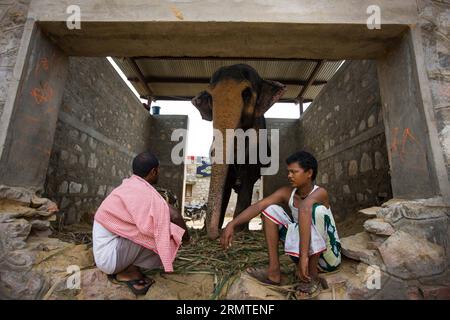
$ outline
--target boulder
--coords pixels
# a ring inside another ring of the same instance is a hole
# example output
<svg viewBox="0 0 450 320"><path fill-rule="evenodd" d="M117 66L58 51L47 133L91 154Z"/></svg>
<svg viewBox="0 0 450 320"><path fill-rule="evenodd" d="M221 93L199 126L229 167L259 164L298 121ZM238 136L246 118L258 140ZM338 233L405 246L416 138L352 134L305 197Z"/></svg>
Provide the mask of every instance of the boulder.
<svg viewBox="0 0 450 320"><path fill-rule="evenodd" d="M49 285L45 278L40 274L34 271L8 270L2 269L0 272L0 299L12 299L25 300L40 299L48 289Z"/></svg>
<svg viewBox="0 0 450 320"><path fill-rule="evenodd" d="M401 279L416 279L439 274L445 271L446 267L446 262L444 258L444 251L442 247L428 241L424 238L401 231L396 231L393 235L388 238L378 249L386 266L387 272Z"/></svg>
<svg viewBox="0 0 450 320"><path fill-rule="evenodd" d="M171 273L169 274L161 274L149 277L154 278L155 282L149 290L143 299L148 300L209 300L213 296L214 290L214 275L209 273L203 273L181 274Z"/></svg>
<svg viewBox="0 0 450 320"><path fill-rule="evenodd" d="M0 224L0 236L2 240L5 247L9 248L9 250L14 250L24 248L26 245L25 241L30 233L31 229L31 224L27 220L23 219L9 219Z"/></svg>
<svg viewBox="0 0 450 320"><path fill-rule="evenodd" d="M362 232L355 235L347 237L341 239L342 254L348 258L363 262L370 264L381 265L381 261L376 250L368 249L368 245L371 240L369 236L366 232Z"/></svg>
<svg viewBox="0 0 450 320"><path fill-rule="evenodd" d="M287 295L275 290L268 286L266 286L250 276L246 273L242 273L237 276L229 287L225 297L226 300L287 300Z"/></svg>
<svg viewBox="0 0 450 320"><path fill-rule="evenodd" d="M50 222L45 220L41 220L35 219L30 221L32 230L43 231L45 231L49 229L50 227Z"/></svg>
<svg viewBox="0 0 450 320"><path fill-rule="evenodd" d="M372 207L368 208L362 209L357 212L360 214L365 215L369 217L377 217L377 212L382 208L380 207Z"/></svg>
<svg viewBox="0 0 450 320"><path fill-rule="evenodd" d="M388 236L392 235L395 231L393 227L382 219L376 218L378 219L371 219L364 222L364 228L367 232L372 233L378 235Z"/></svg>
<svg viewBox="0 0 450 320"><path fill-rule="evenodd" d="M115 284L108 280L107 275L97 268L81 271L81 277L79 293L75 296L77 300L134 300L137 298L126 285ZM77 289L71 289L75 291Z"/></svg>
<svg viewBox="0 0 450 320"><path fill-rule="evenodd" d="M28 189L19 187L9 187L4 185L0 185L0 199L6 199L11 200L23 205L28 206L30 205L33 195L34 197L34 192Z"/></svg>
<svg viewBox="0 0 450 320"><path fill-rule="evenodd" d="M402 219L418 220L433 219L443 218L448 216L449 211L449 207L443 204L439 204L431 202L427 200L415 200L407 201L409 200L398 201L397 201L382 205L383 208L378 211L378 217L383 218L387 222L394 224Z"/></svg>

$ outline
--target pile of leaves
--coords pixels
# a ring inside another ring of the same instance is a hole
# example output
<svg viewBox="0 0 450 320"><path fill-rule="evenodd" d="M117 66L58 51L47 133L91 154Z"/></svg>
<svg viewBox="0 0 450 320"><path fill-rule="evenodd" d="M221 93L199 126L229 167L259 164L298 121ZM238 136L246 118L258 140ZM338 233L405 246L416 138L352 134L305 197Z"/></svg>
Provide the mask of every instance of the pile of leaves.
<svg viewBox="0 0 450 320"><path fill-rule="evenodd" d="M267 267L268 263L268 257L265 238L262 231L248 231L235 233L231 247L225 251L220 244L220 240L210 240L207 236L205 230L194 229L190 229L191 241L189 244L181 246L177 254L174 264L174 272L191 274L198 273L210 274L214 276L215 289L211 299L218 299L221 292L225 285L235 276L249 267L255 267L262 266ZM291 265L282 264L282 271L287 273L285 269L290 268Z"/></svg>

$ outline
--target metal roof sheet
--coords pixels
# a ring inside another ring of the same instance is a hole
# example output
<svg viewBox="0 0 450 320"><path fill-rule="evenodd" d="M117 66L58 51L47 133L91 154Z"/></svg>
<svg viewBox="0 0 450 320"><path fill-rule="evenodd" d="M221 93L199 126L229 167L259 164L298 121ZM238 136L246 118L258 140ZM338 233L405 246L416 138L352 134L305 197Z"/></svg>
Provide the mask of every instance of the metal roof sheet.
<svg viewBox="0 0 450 320"><path fill-rule="evenodd" d="M201 91L205 89L212 74L220 67L240 63L248 64L257 70L261 77L265 79L278 81L287 85L287 91L280 101L294 102L304 85L310 80L318 83L310 86L305 92L303 98L307 101L315 98L333 76L343 61L325 61L320 70L318 70L314 79L310 79L319 61L302 59L249 59L195 58L180 58L164 57L158 58L140 57L130 59L120 58L113 58L114 60L142 97L148 96L149 92L140 80L144 78L152 93L153 100L160 100L166 98L180 100L189 100ZM134 64L139 68L142 78L137 74Z"/></svg>

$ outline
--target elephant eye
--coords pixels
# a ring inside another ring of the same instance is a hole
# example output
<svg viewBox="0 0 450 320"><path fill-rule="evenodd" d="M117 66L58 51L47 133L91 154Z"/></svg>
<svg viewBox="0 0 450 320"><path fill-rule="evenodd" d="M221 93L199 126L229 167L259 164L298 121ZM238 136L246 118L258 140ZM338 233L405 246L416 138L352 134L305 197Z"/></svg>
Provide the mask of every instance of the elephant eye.
<svg viewBox="0 0 450 320"><path fill-rule="evenodd" d="M249 87L248 87L242 91L242 97L244 104L248 104L251 100L253 94L252 93L252 89Z"/></svg>

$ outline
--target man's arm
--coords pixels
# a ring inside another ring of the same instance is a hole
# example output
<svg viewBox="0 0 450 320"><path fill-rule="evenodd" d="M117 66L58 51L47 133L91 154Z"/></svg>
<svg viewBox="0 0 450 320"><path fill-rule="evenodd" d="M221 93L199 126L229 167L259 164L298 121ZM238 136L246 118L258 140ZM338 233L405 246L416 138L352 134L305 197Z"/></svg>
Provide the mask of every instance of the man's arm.
<svg viewBox="0 0 450 320"><path fill-rule="evenodd" d="M299 264L300 270L300 274L299 275L302 280L309 280L308 268L309 256L309 251L311 234L312 214L312 208L315 203L324 204L324 205L328 203L328 194L324 188L319 188L306 197L307 198L300 202L298 210L299 231L300 235L300 260Z"/></svg>
<svg viewBox="0 0 450 320"><path fill-rule="evenodd" d="M259 214L262 210L266 209L270 205L279 203L286 202L290 193L291 188L287 187L282 187L267 197L261 200L250 206L239 214L237 217L230 221L222 234L221 241L222 245L226 250L231 244L234 228L240 225L248 222Z"/></svg>
<svg viewBox="0 0 450 320"><path fill-rule="evenodd" d="M190 240L190 237L187 226L179 210L173 207L172 205L168 204L169 205L170 217L171 222L184 229L185 231L182 238L184 244Z"/></svg>

